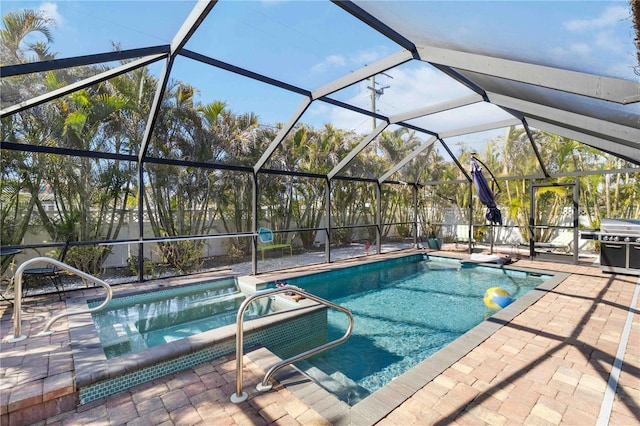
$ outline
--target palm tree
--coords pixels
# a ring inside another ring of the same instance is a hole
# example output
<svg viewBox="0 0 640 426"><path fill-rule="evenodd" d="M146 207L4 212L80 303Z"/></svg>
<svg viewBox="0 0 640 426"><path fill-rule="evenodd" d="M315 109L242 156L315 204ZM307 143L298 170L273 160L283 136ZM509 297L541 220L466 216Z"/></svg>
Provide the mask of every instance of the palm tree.
<svg viewBox="0 0 640 426"><path fill-rule="evenodd" d="M0 31L0 36L2 65L18 64L35 60L39 61L51 59L56 55L49 52L49 44L53 42L53 38L51 30L55 23L55 21L47 16L41 11L26 9L5 13L2 18L3 27ZM45 38L46 42L41 41L33 42L26 41L27 36L37 33ZM29 56L30 51L33 55Z"/></svg>
<svg viewBox="0 0 640 426"><path fill-rule="evenodd" d="M38 167L39 161L46 155L42 154L28 154L16 151L2 153L2 176L0 187L2 193L0 201L0 220L3 244L18 244L23 238L29 228L31 216L34 209L43 207L39 203L38 192L42 184L42 171ZM52 41L51 28L54 23L40 12L29 10L21 10L3 14L0 32L0 62L1 66L22 63L32 60L52 59L55 55L49 52L49 45ZM50 108L38 107L28 112L24 112L2 119L1 131L2 141L23 142L26 138L31 143L40 144L47 139L50 132L49 126ZM0 80L0 105L4 106L16 103L33 93L33 86L42 84L34 81L34 76ZM35 32L43 35L47 41L25 42L26 36ZM29 51L34 53L36 57L27 57ZM32 194L30 196L21 191L26 189ZM3 262L2 271L7 267L6 262Z"/></svg>
<svg viewBox="0 0 640 426"><path fill-rule="evenodd" d="M382 169L374 171L377 177L385 170L393 166L399 162L419 146L420 142L414 131L406 128L399 128L391 131L385 131L380 135L378 145L378 150L385 154L384 159L380 164ZM408 222L412 220L411 213L413 209L411 192L408 187L389 187L388 185L382 190L381 217L382 223L403 222ZM409 230L408 225L398 225L398 231L403 237L408 235ZM386 237L391 230L391 226L385 225L382 229L382 236ZM402 180L412 181L416 179L412 179L407 178ZM376 160L375 156L372 160Z"/></svg>

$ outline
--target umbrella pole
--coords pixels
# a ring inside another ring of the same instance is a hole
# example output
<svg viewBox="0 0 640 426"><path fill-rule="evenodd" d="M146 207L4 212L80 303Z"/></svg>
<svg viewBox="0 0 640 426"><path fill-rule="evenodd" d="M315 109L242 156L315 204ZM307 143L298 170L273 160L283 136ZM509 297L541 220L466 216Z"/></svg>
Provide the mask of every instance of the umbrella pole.
<svg viewBox="0 0 640 426"><path fill-rule="evenodd" d="M494 225L492 221L490 224L490 254L493 254L494 250L493 251L494 245Z"/></svg>

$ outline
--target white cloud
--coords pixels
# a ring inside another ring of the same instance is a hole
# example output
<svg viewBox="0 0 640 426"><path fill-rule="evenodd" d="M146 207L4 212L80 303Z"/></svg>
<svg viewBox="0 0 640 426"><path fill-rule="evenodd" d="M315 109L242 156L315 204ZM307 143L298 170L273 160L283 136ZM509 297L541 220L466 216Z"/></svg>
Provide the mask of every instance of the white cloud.
<svg viewBox="0 0 640 426"><path fill-rule="evenodd" d="M311 67L312 71L316 73L321 73L329 71L333 69L343 68L347 66L351 67L353 69L358 69L374 62L386 55L386 49L382 48L378 49L370 49L347 56L340 54L326 56L323 61Z"/></svg>
<svg viewBox="0 0 640 426"><path fill-rule="evenodd" d="M62 15L58 11L58 4L49 2L44 2L37 8L43 12L46 16L54 21L57 27L61 27L64 23L64 19Z"/></svg>
<svg viewBox="0 0 640 426"><path fill-rule="evenodd" d="M351 64L357 66L358 68L368 64L370 64L376 61L382 57L381 51L373 50L366 50L368 51L363 51L356 54L350 57Z"/></svg>
<svg viewBox="0 0 640 426"><path fill-rule="evenodd" d="M628 60L630 65L634 64L635 60L629 57L630 48L635 52L631 42L625 38L626 28L630 22L630 12L627 7L619 6L611 6L603 10L601 14L591 19L577 19L563 22L563 26L566 31L573 33L577 41L573 42L565 39L565 44L549 50L549 55L558 63L577 70L595 73L607 73L607 75L628 78L633 74L631 66L612 66L616 64L623 63ZM611 74L611 70L616 70L616 74ZM627 72L621 72L626 68Z"/></svg>
<svg viewBox="0 0 640 426"><path fill-rule="evenodd" d="M333 68L342 67L347 63L344 57L340 55L330 55L323 60L323 62L317 64L312 67L312 71L317 73L321 73Z"/></svg>
<svg viewBox="0 0 640 426"><path fill-rule="evenodd" d="M346 61L344 57L340 55L330 55L330 56L326 58L325 62L327 66L334 67L340 67L345 65Z"/></svg>
<svg viewBox="0 0 640 426"><path fill-rule="evenodd" d="M584 43L573 43L568 46L569 53L572 55L577 55L585 57L590 55L590 54L592 50L590 46L588 44Z"/></svg>
<svg viewBox="0 0 640 426"><path fill-rule="evenodd" d="M613 32L609 31L603 31L595 34L595 44L599 47L620 55L624 55L626 51L624 42L619 39Z"/></svg>
<svg viewBox="0 0 640 426"><path fill-rule="evenodd" d="M621 20L628 19L630 15L628 8L617 6L607 8L599 17L591 19L576 19L564 22L563 24L564 28L570 31L578 31L600 29L614 26L620 22Z"/></svg>

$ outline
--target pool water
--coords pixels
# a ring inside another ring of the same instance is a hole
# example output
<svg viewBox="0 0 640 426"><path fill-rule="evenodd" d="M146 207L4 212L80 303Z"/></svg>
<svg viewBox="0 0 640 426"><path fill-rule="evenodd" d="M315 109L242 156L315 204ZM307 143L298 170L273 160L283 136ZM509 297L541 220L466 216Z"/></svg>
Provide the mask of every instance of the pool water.
<svg viewBox="0 0 640 426"><path fill-rule="evenodd" d="M408 370L485 320L491 313L484 303L483 296L488 288L498 286L504 288L516 299L541 284L548 276L535 276L524 272L485 267L461 268L458 260L432 257L428 260L384 262L377 264L305 277L288 281L318 296L348 308L354 315L354 328L351 337L343 344L295 364L351 406ZM329 340L336 339L344 335L347 325L346 315L334 310L329 310Z"/></svg>
<svg viewBox="0 0 640 426"><path fill-rule="evenodd" d="M101 343L108 359L127 353L135 352L231 324L235 324L238 308L247 296L238 289L235 278L232 278L167 290L112 299L105 309L92 314ZM249 306L245 314L246 319L254 318L274 310L254 303Z"/></svg>

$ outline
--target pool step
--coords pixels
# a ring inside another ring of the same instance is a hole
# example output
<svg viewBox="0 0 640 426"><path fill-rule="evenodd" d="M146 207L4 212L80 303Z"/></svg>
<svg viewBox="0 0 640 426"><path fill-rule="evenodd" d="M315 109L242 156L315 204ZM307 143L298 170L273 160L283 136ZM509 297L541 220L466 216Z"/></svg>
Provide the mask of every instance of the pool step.
<svg viewBox="0 0 640 426"><path fill-rule="evenodd" d="M158 330L154 330L145 332L144 336L151 346L155 346L159 343L167 343L196 334L219 328L234 323L237 315L236 311L231 312L224 312L190 321L181 323Z"/></svg>
<svg viewBox="0 0 640 426"><path fill-rule="evenodd" d="M196 300L192 302L187 304L183 309L191 309L196 308L198 309L217 304L220 304L227 301L234 301L239 298L244 299L245 298L244 294L238 291L234 291L236 292L232 292L214 295L201 300Z"/></svg>
<svg viewBox="0 0 640 426"><path fill-rule="evenodd" d="M335 395L341 400L353 406L356 403L367 397L370 393L369 391L338 371L328 374L321 369L313 366L305 361L296 362L297 367L324 388Z"/></svg>
<svg viewBox="0 0 640 426"><path fill-rule="evenodd" d="M174 311L163 313L151 312L146 315L140 315L136 323L141 334L149 333L158 330L204 320L205 321L218 317L222 318L229 314L233 315L235 319L238 308L245 298L244 293L234 293L214 297L214 298L195 301L183 304L178 311Z"/></svg>
<svg viewBox="0 0 640 426"><path fill-rule="evenodd" d="M104 328L100 330L100 335L103 347L106 348L112 347L118 345L125 345L130 344L130 339L124 324L120 323L116 323L108 327Z"/></svg>

